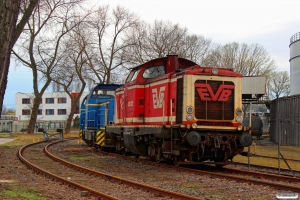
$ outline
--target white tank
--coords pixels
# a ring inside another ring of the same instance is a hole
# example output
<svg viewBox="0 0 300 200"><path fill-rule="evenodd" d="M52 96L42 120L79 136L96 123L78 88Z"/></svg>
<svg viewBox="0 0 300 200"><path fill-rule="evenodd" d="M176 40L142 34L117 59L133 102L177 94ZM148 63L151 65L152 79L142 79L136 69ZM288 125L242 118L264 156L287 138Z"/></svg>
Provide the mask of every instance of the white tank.
<svg viewBox="0 0 300 200"><path fill-rule="evenodd" d="M291 91L290 95L293 95L300 94L300 32L298 32L291 37L290 42L290 85Z"/></svg>

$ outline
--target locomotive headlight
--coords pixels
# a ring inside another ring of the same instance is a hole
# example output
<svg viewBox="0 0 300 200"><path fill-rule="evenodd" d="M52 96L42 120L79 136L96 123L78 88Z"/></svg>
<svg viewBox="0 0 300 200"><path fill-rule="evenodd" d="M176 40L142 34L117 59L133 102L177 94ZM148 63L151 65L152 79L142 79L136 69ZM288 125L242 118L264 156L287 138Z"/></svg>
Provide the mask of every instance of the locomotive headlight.
<svg viewBox="0 0 300 200"><path fill-rule="evenodd" d="M212 70L212 74L217 75L218 73L218 69L214 67Z"/></svg>
<svg viewBox="0 0 300 200"><path fill-rule="evenodd" d="M236 113L239 117L240 116L243 114L243 110L239 108L236 109Z"/></svg>
<svg viewBox="0 0 300 200"><path fill-rule="evenodd" d="M194 120L193 119L193 115L192 114L188 114L186 118L188 121Z"/></svg>
<svg viewBox="0 0 300 200"><path fill-rule="evenodd" d="M188 106L186 109L186 112L190 114L193 113L193 109L194 110L192 106Z"/></svg>
<svg viewBox="0 0 300 200"><path fill-rule="evenodd" d="M243 117L241 116L237 116L236 119L237 122L242 122L243 121Z"/></svg>
<svg viewBox="0 0 300 200"><path fill-rule="evenodd" d="M196 129L197 128L197 124L195 123L193 123L192 126L192 128Z"/></svg>
<svg viewBox="0 0 300 200"><path fill-rule="evenodd" d="M240 132L243 128L243 126L241 125L240 126L239 124L238 129Z"/></svg>

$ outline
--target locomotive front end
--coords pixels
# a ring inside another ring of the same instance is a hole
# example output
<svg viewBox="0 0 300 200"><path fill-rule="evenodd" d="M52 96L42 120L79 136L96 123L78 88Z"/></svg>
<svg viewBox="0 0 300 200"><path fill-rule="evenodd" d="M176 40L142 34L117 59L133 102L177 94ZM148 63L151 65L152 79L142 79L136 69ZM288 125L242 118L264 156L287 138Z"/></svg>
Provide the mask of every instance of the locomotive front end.
<svg viewBox="0 0 300 200"><path fill-rule="evenodd" d="M252 137L249 133L249 129L242 126L243 119L241 85L242 76L228 69L204 68L199 67L192 70L187 70L184 76L177 78L177 104L182 105L182 109L177 105L176 120L176 124L183 124L186 131L184 137L188 144L194 148L194 157L197 156L196 160L201 161L209 159L218 162L222 162L232 158L243 151L244 147L249 147L252 143Z"/></svg>

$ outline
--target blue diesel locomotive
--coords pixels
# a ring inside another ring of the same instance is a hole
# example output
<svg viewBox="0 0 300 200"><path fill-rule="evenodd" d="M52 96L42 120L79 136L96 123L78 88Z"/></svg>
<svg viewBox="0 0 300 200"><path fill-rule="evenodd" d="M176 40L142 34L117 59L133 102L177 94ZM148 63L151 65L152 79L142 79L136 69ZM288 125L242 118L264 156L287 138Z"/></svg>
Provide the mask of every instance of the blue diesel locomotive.
<svg viewBox="0 0 300 200"><path fill-rule="evenodd" d="M116 89L122 86L117 84L97 84L84 99L82 102L80 110L80 138L84 140L87 144L92 145L98 148L104 145L105 135L105 126L109 124L114 124L115 95L114 94Z"/></svg>

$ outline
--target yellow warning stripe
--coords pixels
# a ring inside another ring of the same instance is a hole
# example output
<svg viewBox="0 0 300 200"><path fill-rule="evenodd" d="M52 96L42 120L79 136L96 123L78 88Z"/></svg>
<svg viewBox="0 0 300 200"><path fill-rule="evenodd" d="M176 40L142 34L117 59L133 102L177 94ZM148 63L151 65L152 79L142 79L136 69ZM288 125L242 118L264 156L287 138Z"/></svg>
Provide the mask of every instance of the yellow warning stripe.
<svg viewBox="0 0 300 200"><path fill-rule="evenodd" d="M109 102L103 102L105 103L93 104L87 104L87 106L101 106L109 104Z"/></svg>
<svg viewBox="0 0 300 200"><path fill-rule="evenodd" d="M105 131L101 130L102 131L99 130L96 135L96 144L101 145L99 146L104 146L105 142L104 144L105 136Z"/></svg>
<svg viewBox="0 0 300 200"><path fill-rule="evenodd" d="M82 139L82 132L84 131L80 130L79 137L80 138Z"/></svg>

